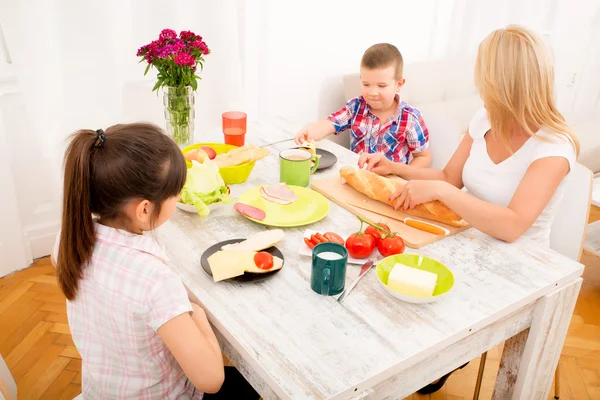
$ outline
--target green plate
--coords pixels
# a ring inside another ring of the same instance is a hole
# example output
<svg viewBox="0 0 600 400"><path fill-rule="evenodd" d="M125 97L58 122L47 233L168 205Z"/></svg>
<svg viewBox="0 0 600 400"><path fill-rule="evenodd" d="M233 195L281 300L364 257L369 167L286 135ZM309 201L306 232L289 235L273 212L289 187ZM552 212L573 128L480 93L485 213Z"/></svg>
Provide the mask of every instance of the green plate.
<svg viewBox="0 0 600 400"><path fill-rule="evenodd" d="M303 187L287 185L299 198L292 203L287 205L283 205L272 202L265 199L261 196L259 187L250 190L242 194L237 201L246 204L256 207L265 211L266 218L261 221L246 217L251 220L261 224L277 227L294 227L306 225L314 223L325 217L329 211L330 206L328 200L323 196L315 191Z"/></svg>
<svg viewBox="0 0 600 400"><path fill-rule="evenodd" d="M438 261L418 254L397 254L384 259L376 266L376 272L378 280L391 295L399 299L412 303L428 303L438 300L445 295L453 288L455 280L453 274L445 265ZM405 295L391 290L387 285L390 272L398 262L407 266L434 273L438 276L437 283L432 296L424 298Z"/></svg>

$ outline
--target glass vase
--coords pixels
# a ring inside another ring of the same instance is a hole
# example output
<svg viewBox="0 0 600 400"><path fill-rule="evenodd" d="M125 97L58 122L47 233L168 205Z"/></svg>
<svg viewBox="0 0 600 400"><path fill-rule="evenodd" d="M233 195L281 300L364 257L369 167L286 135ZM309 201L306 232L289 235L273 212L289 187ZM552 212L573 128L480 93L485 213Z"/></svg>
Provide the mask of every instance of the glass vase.
<svg viewBox="0 0 600 400"><path fill-rule="evenodd" d="M190 86L178 87L165 86L163 93L164 115L165 116L167 132L170 137L176 142L178 146L182 148L193 143L194 137L195 101L195 95L193 90Z"/></svg>

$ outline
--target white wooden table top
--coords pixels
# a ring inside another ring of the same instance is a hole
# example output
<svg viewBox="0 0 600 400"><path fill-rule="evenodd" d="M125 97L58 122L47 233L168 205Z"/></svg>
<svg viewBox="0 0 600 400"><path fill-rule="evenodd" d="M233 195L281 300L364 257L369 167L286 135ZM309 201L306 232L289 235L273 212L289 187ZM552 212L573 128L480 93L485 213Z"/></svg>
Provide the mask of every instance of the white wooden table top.
<svg viewBox="0 0 600 400"><path fill-rule="evenodd" d="M407 304L391 297L378 283L373 268L341 305L332 297L319 296L310 289L310 258L297 254L305 227L286 229L286 238L277 246L285 256L284 268L269 279L254 283L215 282L200 267L200 258L204 250L219 241L244 237L269 228L247 220L228 205L214 211L205 219L177 210L171 220L158 229L157 234L167 249L171 265L203 303L214 326L244 358L280 398L350 398L356 385L365 381L372 385L401 372L474 332L535 301L553 289L580 276L584 266L529 240L521 240L509 245L472 229L418 249L418 253L437 259L449 267L455 274L456 283L450 294L438 302L422 305ZM292 146L292 141L268 148L272 151L268 157L258 162L246 183L232 186L232 195L236 198L245 191L254 187L279 181L278 151ZM346 235L360 226L354 215L330 201L331 209L326 218L309 227L319 231L335 231ZM246 140L259 145L285 138L289 134L271 124L251 124ZM338 163L320 176L336 174L340 167L357 163L357 155L325 139L318 145L337 154ZM347 265L347 285L358 275L361 266ZM207 136L217 141L221 139L219 131Z"/></svg>

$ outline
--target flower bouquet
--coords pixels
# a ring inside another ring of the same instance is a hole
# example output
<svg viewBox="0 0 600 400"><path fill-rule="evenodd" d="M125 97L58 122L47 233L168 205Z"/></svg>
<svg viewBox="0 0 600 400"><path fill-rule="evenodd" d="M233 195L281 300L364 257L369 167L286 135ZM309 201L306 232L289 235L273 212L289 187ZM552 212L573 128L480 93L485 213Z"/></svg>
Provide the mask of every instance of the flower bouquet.
<svg viewBox="0 0 600 400"><path fill-rule="evenodd" d="M158 39L138 49L137 56L141 58L140 62L144 62L148 64L143 75L146 75L152 66L158 70L156 85L152 88L153 92L164 86L163 102L168 135L181 147L189 145L193 140L195 110L194 112L194 93L197 89L199 79L202 79L196 73L198 65L203 69L204 56L211 52L201 37L190 31L182 31L179 35L172 29L163 29L160 34Z"/></svg>

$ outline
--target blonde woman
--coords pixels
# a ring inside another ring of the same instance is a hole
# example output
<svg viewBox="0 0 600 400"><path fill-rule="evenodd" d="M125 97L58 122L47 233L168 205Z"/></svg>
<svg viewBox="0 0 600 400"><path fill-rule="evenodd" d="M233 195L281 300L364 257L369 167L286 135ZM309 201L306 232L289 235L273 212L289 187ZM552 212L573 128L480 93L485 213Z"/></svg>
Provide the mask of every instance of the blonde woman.
<svg viewBox="0 0 600 400"><path fill-rule="evenodd" d="M523 236L531 238L545 245L549 245L550 228L564 189L562 182L573 166L579 151L578 141L557 109L553 93L554 75L550 52L538 35L521 26L512 25L491 33L479 46L475 69L475 83L485 106L472 118L466 135L444 169L418 169L407 165L391 162L379 154L363 154L358 165L381 175L395 174L410 181L392 197L397 208L411 208L418 204L433 200L442 201L477 229L497 239L512 242ZM464 186L468 192L461 191Z"/></svg>

